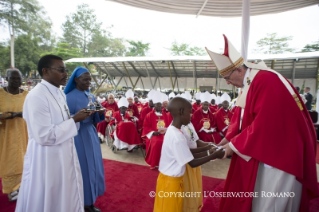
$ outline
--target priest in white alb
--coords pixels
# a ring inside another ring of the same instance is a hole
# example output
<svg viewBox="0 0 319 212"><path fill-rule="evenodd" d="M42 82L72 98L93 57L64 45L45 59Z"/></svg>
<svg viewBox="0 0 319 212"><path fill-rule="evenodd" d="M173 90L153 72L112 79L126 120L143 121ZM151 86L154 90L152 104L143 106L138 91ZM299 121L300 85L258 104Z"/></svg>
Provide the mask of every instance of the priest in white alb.
<svg viewBox="0 0 319 212"><path fill-rule="evenodd" d="M62 58L52 55L46 55L41 58L38 64L38 72L43 79L27 96L24 103L23 111L23 117L26 121L28 130L28 138L29 136L27 151L24 158L24 165L21 185L15 212L54 212L59 211L78 212L84 211L83 190L81 171L73 139L77 134L76 122L86 119L90 114L82 110L80 111L71 118L69 112L64 93L59 89L60 85L65 85L67 80L67 73Z"/></svg>

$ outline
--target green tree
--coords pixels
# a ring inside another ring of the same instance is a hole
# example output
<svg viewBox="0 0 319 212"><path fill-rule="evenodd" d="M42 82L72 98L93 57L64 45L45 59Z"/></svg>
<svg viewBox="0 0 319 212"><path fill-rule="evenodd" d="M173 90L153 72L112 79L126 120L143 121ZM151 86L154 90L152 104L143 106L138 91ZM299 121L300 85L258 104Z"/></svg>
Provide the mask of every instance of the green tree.
<svg viewBox="0 0 319 212"><path fill-rule="evenodd" d="M142 41L138 41L128 40L126 41L131 45L128 48L128 53L127 51L126 56L145 56L149 49L150 49L149 47L150 43L142 43Z"/></svg>
<svg viewBox="0 0 319 212"><path fill-rule="evenodd" d="M10 67L10 47L4 43L0 43L0 59L1 57L0 64L0 76L4 76L7 68Z"/></svg>
<svg viewBox="0 0 319 212"><path fill-rule="evenodd" d="M91 41L88 45L88 55L92 57L120 57L125 55L126 49L125 45L124 44L124 40L120 38L112 38L110 33L100 32L98 32L94 34L93 33Z"/></svg>
<svg viewBox="0 0 319 212"><path fill-rule="evenodd" d="M315 42L314 42L311 44L309 44L305 45L301 51L302 52L312 52L319 51L319 40Z"/></svg>
<svg viewBox="0 0 319 212"><path fill-rule="evenodd" d="M267 37L261 39L257 41L257 49L255 49L255 52L259 53L261 52L265 54L281 54L287 52L293 52L296 50L292 48L289 48L289 41L291 41L293 37L292 36L284 37L278 37L277 33L267 33Z"/></svg>
<svg viewBox="0 0 319 212"><path fill-rule="evenodd" d="M93 34L100 32L105 32L101 28L102 23L97 21L97 17L94 13L95 11L89 8L89 5L85 4L77 5L77 9L76 13L72 13L71 15L66 17L66 22L62 26L63 34L63 38L60 40L65 43L69 43L71 47L76 48L81 48L84 55L86 55L88 51L87 46L90 41Z"/></svg>
<svg viewBox="0 0 319 212"><path fill-rule="evenodd" d="M14 44L16 33L17 35L24 34L28 34L33 38L37 37L37 39L44 38L48 38L48 34L43 36L44 32L49 32L52 25L48 18L44 16L44 11L42 7L38 4L37 0L0 0L0 7L1 5L0 14L0 25L4 27L9 29L10 37L11 66L15 68L14 49ZM41 41L45 44L44 40Z"/></svg>
<svg viewBox="0 0 319 212"><path fill-rule="evenodd" d="M174 41L169 49L170 50L172 55L175 56L201 56L205 55L205 50L199 47L193 46L195 47L190 47L190 45L185 43L178 44L177 41Z"/></svg>
<svg viewBox="0 0 319 212"><path fill-rule="evenodd" d="M46 52L41 55L42 56L49 54L57 55L58 56L62 58L63 58L64 61L73 58L79 58L83 56L81 49L71 47L71 45L67 43L58 43L56 48L55 46L51 52ZM66 63L66 66L69 71L70 69L70 73L68 74L71 74L74 69L78 66L80 66L83 64L79 63Z"/></svg>
<svg viewBox="0 0 319 212"><path fill-rule="evenodd" d="M16 38L15 42L16 50L15 48L16 62L16 67L21 71L24 76L29 76L30 72L31 72L37 69L37 64L40 57L40 50L37 39L32 39L30 35L20 35Z"/></svg>

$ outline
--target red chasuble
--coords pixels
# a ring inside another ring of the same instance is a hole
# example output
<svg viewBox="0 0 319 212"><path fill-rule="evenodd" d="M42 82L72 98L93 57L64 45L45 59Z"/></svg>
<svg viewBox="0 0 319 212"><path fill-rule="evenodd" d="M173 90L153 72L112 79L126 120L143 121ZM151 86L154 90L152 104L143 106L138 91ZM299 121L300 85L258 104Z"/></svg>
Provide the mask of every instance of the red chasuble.
<svg viewBox="0 0 319 212"><path fill-rule="evenodd" d="M137 108L140 115L142 108L143 110L143 106L141 102L135 103L134 101L134 106L135 104Z"/></svg>
<svg viewBox="0 0 319 212"><path fill-rule="evenodd" d="M142 143L136 127L135 125L131 120L131 119L130 115L126 112L123 120L119 110L113 114L113 116L116 121L115 120L116 126L116 134L118 138L122 141L131 145L138 144Z"/></svg>
<svg viewBox="0 0 319 212"><path fill-rule="evenodd" d="M203 111L202 109L198 109L193 115L191 120L194 127L200 139L206 142L212 142L216 144L217 144L221 141L221 137L219 133L217 132L217 128L215 119L212 113L208 112L207 114L203 113ZM214 128L216 131L211 134L207 133L204 131L198 132L203 128L209 130L210 128Z"/></svg>
<svg viewBox="0 0 319 212"><path fill-rule="evenodd" d="M215 113L218 111L218 105L214 104L216 105L211 105L210 103L209 108L210 112L214 114Z"/></svg>
<svg viewBox="0 0 319 212"><path fill-rule="evenodd" d="M240 108L235 108L234 119L231 123L226 137L235 147L239 152L252 158L247 162L234 153L232 157L231 162L224 189L224 192L253 192L256 180L259 162L262 162L292 175L302 184L302 196L299 211L308 211L309 205L309 200L319 195L317 180L315 156L316 156L316 134L313 124L305 106L299 95L295 99L281 81L276 74L266 71L259 71L252 82L246 100L245 110L242 122L242 130L239 134ZM251 212L252 202L253 198L234 198L228 197L222 199L220 204L219 211L227 212L232 211ZM292 89L297 92L291 84ZM300 105L298 107L297 100Z"/></svg>
<svg viewBox="0 0 319 212"><path fill-rule="evenodd" d="M192 107L194 111L194 112L201 107L201 104L197 105L196 101L195 103L193 103Z"/></svg>
<svg viewBox="0 0 319 212"><path fill-rule="evenodd" d="M133 104L134 105L129 105L127 109L127 113L128 112L130 116L134 116L138 118L139 118L139 114L137 106Z"/></svg>
<svg viewBox="0 0 319 212"><path fill-rule="evenodd" d="M110 115L119 110L118 107L117 103L115 102L112 104L110 104L106 101L101 104L105 109L105 119L108 119L109 119ZM108 122L105 120L103 120L97 124L97 132L101 134L105 137L105 134L106 128L109 122Z"/></svg>
<svg viewBox="0 0 319 212"><path fill-rule="evenodd" d="M142 132L144 120L147 114L153 110L152 108L148 107L144 108L143 108L140 115L138 124L139 128L139 130L141 130Z"/></svg>
<svg viewBox="0 0 319 212"><path fill-rule="evenodd" d="M215 114L215 116L217 124L218 131L220 132L225 136L227 133L227 129L224 128L228 126L229 126L232 116L232 114L230 110L228 108L227 112L222 108L220 108Z"/></svg>
<svg viewBox="0 0 319 212"><path fill-rule="evenodd" d="M166 113L162 113L162 116L158 116L155 114L155 110L154 110L148 114L147 115L144 121L144 123L142 137L146 139L146 156L145 160L153 169L155 166L159 166L160 157L161 155L161 151L164 137L164 133L157 136L153 135L149 140L146 135L152 131L158 131L160 127L161 128L167 128L169 125L167 118Z"/></svg>
<svg viewBox="0 0 319 212"><path fill-rule="evenodd" d="M149 107L149 103L147 101L143 106L143 108Z"/></svg>

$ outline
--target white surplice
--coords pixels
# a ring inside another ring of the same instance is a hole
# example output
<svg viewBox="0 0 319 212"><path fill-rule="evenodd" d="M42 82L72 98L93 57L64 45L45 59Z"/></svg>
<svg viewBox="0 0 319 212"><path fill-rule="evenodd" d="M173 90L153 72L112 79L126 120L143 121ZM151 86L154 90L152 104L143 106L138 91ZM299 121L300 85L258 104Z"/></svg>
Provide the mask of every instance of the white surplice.
<svg viewBox="0 0 319 212"><path fill-rule="evenodd" d="M29 137L27 151L25 155L22 180L16 208L16 212L54 212L58 211L65 212L83 212L84 208L83 185L81 171L73 139L77 134L77 129L74 120L69 118L65 96L59 89L43 79L40 85L39 83L27 96L24 103L23 112L23 117L26 121L28 130Z"/></svg>

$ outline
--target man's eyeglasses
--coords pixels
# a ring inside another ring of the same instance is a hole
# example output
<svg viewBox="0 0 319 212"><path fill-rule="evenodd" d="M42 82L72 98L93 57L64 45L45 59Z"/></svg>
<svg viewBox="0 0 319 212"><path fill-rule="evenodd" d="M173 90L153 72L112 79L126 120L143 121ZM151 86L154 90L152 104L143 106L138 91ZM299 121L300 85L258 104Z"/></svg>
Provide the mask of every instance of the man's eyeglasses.
<svg viewBox="0 0 319 212"><path fill-rule="evenodd" d="M232 74L236 69L235 69L230 73L231 74L226 77L223 77L223 79L225 79L227 81L231 80L230 79L230 77Z"/></svg>
<svg viewBox="0 0 319 212"><path fill-rule="evenodd" d="M54 69L60 71L61 73L65 73L63 72L68 73L68 70L64 68L58 68L50 67L46 67L49 69Z"/></svg>

